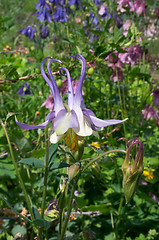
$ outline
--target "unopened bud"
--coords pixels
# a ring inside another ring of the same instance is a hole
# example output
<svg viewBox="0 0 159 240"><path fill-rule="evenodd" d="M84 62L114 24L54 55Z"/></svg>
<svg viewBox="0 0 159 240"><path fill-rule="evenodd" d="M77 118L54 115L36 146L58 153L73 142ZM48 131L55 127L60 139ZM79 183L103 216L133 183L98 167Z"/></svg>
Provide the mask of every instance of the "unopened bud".
<svg viewBox="0 0 159 240"><path fill-rule="evenodd" d="M125 140L127 143L127 151L126 155L125 160L122 166L123 176L123 184L124 192L126 200L126 203L130 202L135 192L138 185L139 180L141 175L142 175L143 169L143 145L140 139L139 138L135 138L128 141L126 139L122 139ZM136 145L136 154L135 159L132 164L131 160L130 155L130 150L134 147L132 146Z"/></svg>
<svg viewBox="0 0 159 240"><path fill-rule="evenodd" d="M74 152L72 152L72 154L74 157L76 161L77 161L81 160L84 150L84 140L78 140L77 146L77 150Z"/></svg>
<svg viewBox="0 0 159 240"><path fill-rule="evenodd" d="M69 181L70 181L79 173L80 167L80 163L78 162L74 164L69 167L68 176Z"/></svg>

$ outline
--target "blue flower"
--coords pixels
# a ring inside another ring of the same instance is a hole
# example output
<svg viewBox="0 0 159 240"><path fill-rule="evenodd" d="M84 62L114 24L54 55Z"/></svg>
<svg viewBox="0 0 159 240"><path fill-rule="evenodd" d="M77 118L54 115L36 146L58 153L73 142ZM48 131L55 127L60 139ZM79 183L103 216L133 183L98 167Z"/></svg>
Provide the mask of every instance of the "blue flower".
<svg viewBox="0 0 159 240"><path fill-rule="evenodd" d="M65 11L65 9L61 7L58 7L55 12L54 15L54 21L67 22L67 17Z"/></svg>
<svg viewBox="0 0 159 240"><path fill-rule="evenodd" d="M50 23L51 21L51 16L50 12L51 10L49 4L45 2L47 1L43 0L39 0L39 1L36 5L36 9L39 9L39 11L35 12L39 15L37 17L39 20L41 22L45 20L49 21Z"/></svg>
<svg viewBox="0 0 159 240"><path fill-rule="evenodd" d="M79 54L71 57L73 57L81 62L82 66L81 73L75 94L74 93L70 75L68 69L64 67L60 68L60 74L63 75L62 71L66 72L68 83L68 104L66 105L63 101L58 88L55 80L53 76L50 68L50 64L54 61L61 63L63 63L59 60L48 57L44 59L41 65L41 73L44 79L47 83L50 89L54 99L54 111L50 112L46 117L44 123L37 125L30 125L23 123L21 123L16 120L17 124L23 129L29 130L32 129L36 129L40 128L41 129L45 128L48 123L52 121L53 132L50 137L51 143L55 143L59 141L65 133L69 133L70 131L79 136L89 136L93 134L98 137L97 131L101 131L103 127L107 126L121 123L127 120L118 120L114 119L108 120L102 120L96 117L94 113L89 109L85 107L82 94L82 87L85 75L86 69L86 62L83 56ZM44 62L48 59L50 59L47 65L48 77L44 71Z"/></svg>
<svg viewBox="0 0 159 240"><path fill-rule="evenodd" d="M17 94L19 94L20 95L22 100L23 100L26 99L21 96L27 95L31 95L30 89L30 85L26 83L23 83L23 84L19 89L17 92Z"/></svg>
<svg viewBox="0 0 159 240"><path fill-rule="evenodd" d="M34 34L35 32L35 27L31 25L28 26L20 31L20 32L30 39L31 40L33 40L35 36Z"/></svg>
<svg viewBox="0 0 159 240"><path fill-rule="evenodd" d="M42 26L41 31L41 38L45 39L46 38L49 36L49 31L48 26Z"/></svg>
<svg viewBox="0 0 159 240"><path fill-rule="evenodd" d="M94 16L94 15L91 11L89 19L91 20L93 18L92 24L93 23L95 25L99 24L98 23L98 20L96 16Z"/></svg>

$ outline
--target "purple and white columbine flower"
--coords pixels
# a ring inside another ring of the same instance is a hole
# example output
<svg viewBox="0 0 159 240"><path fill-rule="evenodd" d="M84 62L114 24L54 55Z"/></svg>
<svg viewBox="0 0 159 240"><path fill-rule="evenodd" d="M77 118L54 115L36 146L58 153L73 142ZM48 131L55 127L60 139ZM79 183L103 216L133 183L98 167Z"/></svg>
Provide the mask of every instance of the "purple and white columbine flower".
<svg viewBox="0 0 159 240"><path fill-rule="evenodd" d="M23 83L17 92L17 95L18 93L23 101L25 98L21 96L28 95L32 95L30 91L30 85L26 83Z"/></svg>
<svg viewBox="0 0 159 240"><path fill-rule="evenodd" d="M41 73L44 79L47 83L50 89L54 99L54 110L47 115L44 123L37 125L28 125L24 123L17 122L18 125L23 129L27 130L40 128L41 129L45 128L48 123L52 121L53 131L50 137L51 143L57 143L68 130L72 128L73 132L79 136L89 136L93 134L98 137L98 135L96 131L100 131L104 127L111 125L118 124L127 120L118 120L114 119L108 120L102 120L96 117L94 113L89 109L85 107L82 95L82 89L83 81L85 76L86 68L86 62L83 56L79 54L74 56L70 56L80 61L82 65L81 73L78 84L75 94L74 93L72 84L70 74L67 68L61 66L60 71L61 75L65 75L61 72L64 71L66 72L68 83L68 106L63 101L58 88L55 80L51 72L50 65L53 61L57 62L62 63L60 60L54 59L51 57L46 57L43 61L41 65ZM47 59L50 59L47 64L47 68L49 79L44 71L44 64Z"/></svg>

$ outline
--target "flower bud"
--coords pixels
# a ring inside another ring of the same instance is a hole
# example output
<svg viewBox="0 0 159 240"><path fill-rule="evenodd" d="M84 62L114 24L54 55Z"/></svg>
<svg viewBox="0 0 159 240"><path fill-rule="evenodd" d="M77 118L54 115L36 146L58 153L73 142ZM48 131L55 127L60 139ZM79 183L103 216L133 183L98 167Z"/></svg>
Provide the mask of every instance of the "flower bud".
<svg viewBox="0 0 159 240"><path fill-rule="evenodd" d="M75 152L72 151L72 155L73 155L76 161L77 161L81 160L84 150L84 140L79 140L78 138L77 146L77 150L73 151Z"/></svg>
<svg viewBox="0 0 159 240"><path fill-rule="evenodd" d="M69 181L70 181L79 173L80 167L80 163L78 162L74 164L69 167L68 176Z"/></svg>
<svg viewBox="0 0 159 240"><path fill-rule="evenodd" d="M141 175L142 175L143 169L143 145L140 139L139 138L135 138L128 141L126 139L122 139L126 141L127 145L127 151L126 155L125 160L122 166L123 176L123 185L125 197L126 199L126 203L129 203L133 196L135 192L138 185L139 180ZM135 159L133 162L131 161L130 152L134 145L136 145L136 154Z"/></svg>

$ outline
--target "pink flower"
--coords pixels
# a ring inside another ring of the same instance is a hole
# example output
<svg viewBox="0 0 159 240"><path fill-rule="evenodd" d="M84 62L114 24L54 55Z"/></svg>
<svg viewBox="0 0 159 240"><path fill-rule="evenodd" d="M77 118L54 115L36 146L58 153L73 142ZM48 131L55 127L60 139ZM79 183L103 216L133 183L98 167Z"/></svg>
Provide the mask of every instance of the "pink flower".
<svg viewBox="0 0 159 240"><path fill-rule="evenodd" d="M152 107L151 108L149 104L147 104L145 109L143 111L142 109L142 114L143 114L145 119L147 120L152 119L157 119L158 118L158 114L156 110Z"/></svg>
<svg viewBox="0 0 159 240"><path fill-rule="evenodd" d="M119 53L119 59L120 59L122 63L126 63L131 65L131 67L134 66L138 59L140 59L142 54L141 55L141 51L140 47L136 46L138 47L130 46L129 48L125 48L125 50L129 51L125 53Z"/></svg>
<svg viewBox="0 0 159 240"><path fill-rule="evenodd" d="M145 181L143 180L141 180L138 182L142 185L146 185L145 186L149 184Z"/></svg>
<svg viewBox="0 0 159 240"><path fill-rule="evenodd" d="M130 9L130 11L134 12L132 11L136 10L134 8L134 3L130 0L118 0L117 3L119 4L117 10L123 12L127 11L122 7L126 7Z"/></svg>
<svg viewBox="0 0 159 240"><path fill-rule="evenodd" d="M134 3L134 5L137 15L140 16L145 10L145 1L143 0L136 0Z"/></svg>
<svg viewBox="0 0 159 240"><path fill-rule="evenodd" d="M154 98L153 103L155 106L155 107L159 109L159 88L156 88L153 92L153 96Z"/></svg>
<svg viewBox="0 0 159 240"><path fill-rule="evenodd" d="M124 79L123 78L123 69L124 65L123 64L119 58L118 56L120 55L116 52L114 53L112 54L114 55L110 54L105 58L105 61L109 61L110 62L107 66L113 69L113 74L112 72L111 78L113 78L114 82L118 82L116 81Z"/></svg>
<svg viewBox="0 0 159 240"><path fill-rule="evenodd" d="M131 24L131 20L127 20L123 25L123 34L126 38L127 37L129 28L130 28Z"/></svg>
<svg viewBox="0 0 159 240"><path fill-rule="evenodd" d="M61 88L59 88L59 90L62 94L63 95L67 94L68 92L68 87L67 78L66 78L62 80L63 82L63 84ZM75 94L78 83L78 81L76 81L72 80L72 84L74 93ZM83 89L82 91L82 95L84 95Z"/></svg>
<svg viewBox="0 0 159 240"><path fill-rule="evenodd" d="M52 94L50 94L48 98L46 100L41 106L41 107L45 107L44 106L51 111L52 111L54 107L54 103Z"/></svg>

